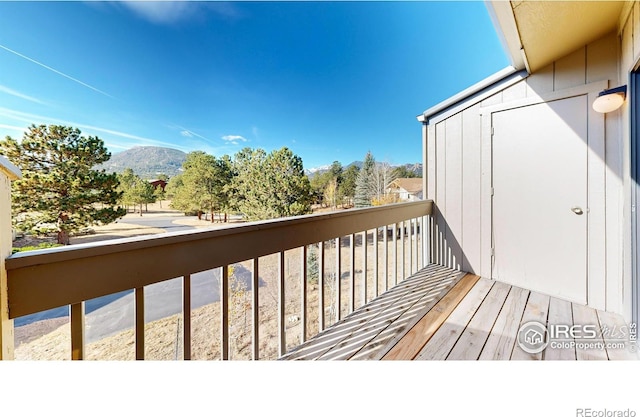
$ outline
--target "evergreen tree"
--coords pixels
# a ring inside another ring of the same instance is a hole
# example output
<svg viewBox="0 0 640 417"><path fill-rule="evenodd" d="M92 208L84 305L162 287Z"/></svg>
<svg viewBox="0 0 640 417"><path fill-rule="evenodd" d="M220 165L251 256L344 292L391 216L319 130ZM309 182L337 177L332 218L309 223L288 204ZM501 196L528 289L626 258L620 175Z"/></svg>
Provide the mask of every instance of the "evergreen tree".
<svg viewBox="0 0 640 417"><path fill-rule="evenodd" d="M268 154L262 149L245 148L236 154L234 164L236 176L234 184L235 192L235 203L237 207L248 220L260 220L304 214L309 213L311 209L311 190L308 177L305 175L301 158L287 148L283 147Z"/></svg>
<svg viewBox="0 0 640 417"><path fill-rule="evenodd" d="M342 173L343 171L341 163L335 160L327 171L320 173L316 173L311 180L311 188L314 202L333 207L337 207L337 203L342 200L342 195L340 187L342 180Z"/></svg>
<svg viewBox="0 0 640 417"><path fill-rule="evenodd" d="M419 174L409 169L404 165L396 167L393 171L393 174L395 178L416 178L421 177L421 173Z"/></svg>
<svg viewBox="0 0 640 417"><path fill-rule="evenodd" d="M339 194L344 198L348 200L349 204L352 204L355 196L356 182L357 177L360 170L355 164L348 167L342 174L342 181L339 187Z"/></svg>
<svg viewBox="0 0 640 417"><path fill-rule="evenodd" d="M116 174L107 174L104 170L96 171L93 167L109 160L110 156L102 140L94 136L81 136L81 130L71 127L51 125L32 125L24 134L20 143L8 136L0 144L0 153L21 169L23 178L12 183L12 205L13 217L22 229L35 231L46 225L52 225L57 232L57 241L61 244L70 244L70 234L82 228L90 225L111 223L124 215L126 210L115 206L121 194L117 191L118 181Z"/></svg>
<svg viewBox="0 0 640 417"><path fill-rule="evenodd" d="M141 217L142 215L142 205L154 202L156 201L156 195L152 185L147 181L142 179L137 175L135 175L132 169L128 168L118 175L118 178L120 183L118 189L121 193L120 203L126 206L133 205L135 210L135 206L139 206L139 211Z"/></svg>
<svg viewBox="0 0 640 417"><path fill-rule="evenodd" d="M354 201L355 207L366 207L371 206L373 197L371 180L374 174L375 164L375 160L370 150L366 155L362 167L358 173L355 184L355 192Z"/></svg>
<svg viewBox="0 0 640 417"><path fill-rule="evenodd" d="M211 223L215 218L215 211L229 208L228 188L232 178L231 163L228 156L218 159L201 151L195 151L188 154L183 166L184 172L170 181L168 187L172 197L171 207L188 212L197 212L199 219L205 211L211 214Z"/></svg>

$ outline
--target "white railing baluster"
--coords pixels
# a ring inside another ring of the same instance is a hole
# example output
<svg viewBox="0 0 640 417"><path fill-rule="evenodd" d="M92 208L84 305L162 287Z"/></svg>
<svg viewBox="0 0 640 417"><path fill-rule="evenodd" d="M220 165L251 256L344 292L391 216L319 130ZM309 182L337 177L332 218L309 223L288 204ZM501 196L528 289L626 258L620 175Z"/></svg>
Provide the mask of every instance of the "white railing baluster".
<svg viewBox="0 0 640 417"><path fill-rule="evenodd" d="M307 322L307 282L308 278L307 267L307 246L305 245L301 247L301 276L302 280L301 285L301 319L300 317L301 325L301 343L306 342Z"/></svg>
<svg viewBox="0 0 640 417"><path fill-rule="evenodd" d="M252 340L252 355L254 360L259 360L260 355L259 352L259 258L253 258L252 285L252 331L253 335Z"/></svg>
<svg viewBox="0 0 640 417"><path fill-rule="evenodd" d="M351 234L350 237L350 287L349 308L349 312L352 313L355 307L355 270L356 272L355 263L355 234Z"/></svg>
<svg viewBox="0 0 640 417"><path fill-rule="evenodd" d="M378 267L378 228L376 228L373 233L373 237L374 263L374 268L373 272L374 276L374 287L375 285L374 294L374 298L378 296L379 292L379 279L378 272L379 274Z"/></svg>
<svg viewBox="0 0 640 417"><path fill-rule="evenodd" d="M397 258L398 252L397 254L398 250L397 248L398 244L398 238L397 234L398 230L398 224L394 222L393 229L392 237L393 243L393 270L394 282L394 286L397 285L398 281L398 256Z"/></svg>
<svg viewBox="0 0 640 417"><path fill-rule="evenodd" d="M187 274L183 276L182 291L182 304L183 326L183 360L191 360L191 276Z"/></svg>
<svg viewBox="0 0 640 417"><path fill-rule="evenodd" d="M383 248L384 246L383 252L384 284L384 291L386 292L388 289L389 272L388 269L388 227L386 224L383 228Z"/></svg>
<svg viewBox="0 0 640 417"><path fill-rule="evenodd" d="M144 360L145 354L145 325L144 302L144 287L139 287L135 289L135 354L136 360Z"/></svg>
<svg viewBox="0 0 640 417"><path fill-rule="evenodd" d="M285 318L285 253L283 250L279 255L278 269L279 273L278 292L278 324L279 346L279 355L281 356L286 353L286 341Z"/></svg>
<svg viewBox="0 0 640 417"><path fill-rule="evenodd" d="M221 277L220 305L221 311L221 360L228 360L230 351L229 336L229 286L228 265L222 266Z"/></svg>
<svg viewBox="0 0 640 417"><path fill-rule="evenodd" d="M341 270L341 256L340 239L339 237L335 239L336 250L335 253L336 258L336 262L335 266L336 270L336 283L335 281L336 289L335 297L336 308L335 321L341 320L341 276L340 278Z"/></svg>
<svg viewBox="0 0 640 417"><path fill-rule="evenodd" d="M324 246L324 241L318 243L318 264L319 268L318 275L318 295L319 311L318 315L319 331L323 331L325 328L324 300L324 271L325 267Z"/></svg>
<svg viewBox="0 0 640 417"><path fill-rule="evenodd" d="M408 231L408 267L409 265L408 271L410 276L413 272L413 244L412 240L413 234L412 226L413 228L413 223L412 219L409 219L408 224L409 224Z"/></svg>
<svg viewBox="0 0 640 417"><path fill-rule="evenodd" d="M70 305L70 315L71 337L71 360L81 360L85 359L85 302Z"/></svg>
<svg viewBox="0 0 640 417"><path fill-rule="evenodd" d="M426 267L425 259L425 239L424 237L426 232L425 231L425 220L424 216L421 216L420 219L419 232L420 230L420 249L419 253L420 257L419 269Z"/></svg>
<svg viewBox="0 0 640 417"><path fill-rule="evenodd" d="M363 269L362 276L363 280L362 305L367 304L367 295L368 297L367 290L367 246L368 234L366 230L362 232L362 259Z"/></svg>
<svg viewBox="0 0 640 417"><path fill-rule="evenodd" d="M401 255L400 253L401 261L401 272L400 277L403 282L405 278L405 258L406 260L405 253L405 221L403 221L399 224L401 224L400 233L400 238L401 244L400 249Z"/></svg>

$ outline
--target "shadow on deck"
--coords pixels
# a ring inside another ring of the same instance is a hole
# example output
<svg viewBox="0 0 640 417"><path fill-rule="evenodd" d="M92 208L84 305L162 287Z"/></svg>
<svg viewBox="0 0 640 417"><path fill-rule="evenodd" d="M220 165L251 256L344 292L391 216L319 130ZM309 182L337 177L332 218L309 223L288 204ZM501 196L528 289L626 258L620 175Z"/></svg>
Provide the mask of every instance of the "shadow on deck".
<svg viewBox="0 0 640 417"><path fill-rule="evenodd" d="M495 281L435 265L430 265L283 356L280 360L475 360L482 359L515 360L578 360L591 359L604 360L625 359L638 360L634 342L629 341L629 328L621 316L587 307ZM573 338L567 334L553 335L547 332L545 347L541 351L531 353L523 350L517 340L521 326L530 322L542 323L542 329L587 324L596 330L596 334Z"/></svg>

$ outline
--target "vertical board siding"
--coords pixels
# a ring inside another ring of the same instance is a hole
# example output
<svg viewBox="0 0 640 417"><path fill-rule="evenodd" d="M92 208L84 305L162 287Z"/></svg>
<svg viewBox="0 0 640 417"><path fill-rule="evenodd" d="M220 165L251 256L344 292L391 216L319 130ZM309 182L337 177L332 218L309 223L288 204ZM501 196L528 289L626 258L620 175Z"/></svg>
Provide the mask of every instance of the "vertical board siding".
<svg viewBox="0 0 640 417"><path fill-rule="evenodd" d="M479 104L465 110L462 114L462 136L463 140L462 157L463 170L462 175L462 193L463 197L462 212L462 234L463 240L461 244L463 249L462 270L476 275L480 275L480 248L481 238L480 231L481 219L480 215L481 187L481 118L478 112ZM522 81L518 84L526 85Z"/></svg>
<svg viewBox="0 0 640 417"><path fill-rule="evenodd" d="M507 88L503 91L503 101L506 102L522 99L527 97L527 86L526 82L522 81Z"/></svg>
<svg viewBox="0 0 640 417"><path fill-rule="evenodd" d="M464 202L464 197L462 193L462 176L464 168L462 162L462 114L459 113L446 120L446 136L445 145L446 163L444 184L446 188L444 218L446 226L446 232L445 237L447 248L451 253L450 263L448 266L454 269L461 269L462 247L462 209Z"/></svg>
<svg viewBox="0 0 640 417"><path fill-rule="evenodd" d="M605 153L604 138L605 132L604 117L592 109L591 104L598 94L593 93L588 95L587 105L588 119L588 152L587 156L588 172L588 205L589 209L588 226L588 254L587 258L588 266L588 303L591 307L604 310L606 297L606 257L605 240L601 237L606 236L605 224L606 212L605 205L606 201L605 190Z"/></svg>
<svg viewBox="0 0 640 417"><path fill-rule="evenodd" d="M584 85L586 82L586 69L585 65L586 59L584 47L560 59L555 63L554 84L554 91L561 91L561 90L580 85Z"/></svg>
<svg viewBox="0 0 640 417"><path fill-rule="evenodd" d="M491 138L492 122L492 116L489 114L483 114L481 124L481 173L480 210L481 219L480 226L481 239L480 250L481 258L480 271L482 277L492 278L492 257L491 253L492 243L492 199L491 195L492 181L492 142Z"/></svg>
<svg viewBox="0 0 640 417"><path fill-rule="evenodd" d="M637 36L640 25L640 4L636 2L634 5L632 13L628 22L632 24L633 36L633 60L632 58L633 63L637 62L640 57L640 36Z"/></svg>
<svg viewBox="0 0 640 417"><path fill-rule="evenodd" d="M431 254L434 263L491 278L492 218L491 194L492 182L492 161L491 116L480 117L481 108L503 103L516 102L525 98L533 98L608 79L610 87L626 83L628 71L636 61L634 57L640 54L640 36L634 36L635 27L640 27L640 5L636 4L619 39L616 33L611 33L559 59L520 82L497 93L470 107L451 108L453 115L427 127L424 132L425 196L435 202L433 234ZM609 114L604 118L591 111L592 93L588 102L589 122L589 203L591 219L589 225L589 299L594 307L622 313L622 290L630 285L630 281L623 281L623 253L624 245L622 225L625 207L624 203L623 172L628 172L623 137L628 137L621 112ZM619 65L618 51L620 43L622 61Z"/></svg>
<svg viewBox="0 0 640 417"><path fill-rule="evenodd" d="M445 123L441 122L436 125L436 135L435 139L436 145L436 157L438 162L436 165L436 188L435 192L436 198L435 200L437 209L436 212L436 263L445 266L450 266L446 264L444 239L445 223L444 214L446 211L446 203L445 199L446 193L445 170L447 161L445 145L446 139L446 130Z"/></svg>
<svg viewBox="0 0 640 417"><path fill-rule="evenodd" d="M537 97L545 93L553 92L554 88L554 65L553 63L532 74L526 79L527 89L527 97Z"/></svg>
<svg viewBox="0 0 640 417"><path fill-rule="evenodd" d="M617 37L614 32L610 34L586 46L586 83L596 82L603 80L608 80L615 81L617 78ZM614 82L615 85L610 85L611 88L618 84Z"/></svg>

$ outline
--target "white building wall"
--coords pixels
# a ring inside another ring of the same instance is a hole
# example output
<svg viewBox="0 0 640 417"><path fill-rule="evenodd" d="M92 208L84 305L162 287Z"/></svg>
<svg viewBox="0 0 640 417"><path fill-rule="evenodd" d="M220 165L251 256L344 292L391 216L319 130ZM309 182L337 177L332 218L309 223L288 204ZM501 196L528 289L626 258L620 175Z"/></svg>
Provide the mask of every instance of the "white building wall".
<svg viewBox="0 0 640 417"><path fill-rule="evenodd" d="M611 88L627 81L622 77L619 62L621 38L614 32L600 39L575 51L523 80L501 89L494 87L495 93L481 101L455 105L443 112L444 116L433 115L424 131L425 198L434 200L439 212L434 225L435 243L432 248L432 259L437 263L491 278L491 169L491 157L490 140L486 140L487 126L483 126L482 110L486 107L542 97L604 80ZM604 232L601 256L607 260L599 262L601 269L598 273L606 275L606 294L599 294L608 311L621 312L631 303L624 301L627 272L623 257L625 225L623 213L624 201L623 172L629 173L623 153L628 141L623 133L625 109L608 114L605 119L604 184ZM637 4L633 11L639 10Z"/></svg>

